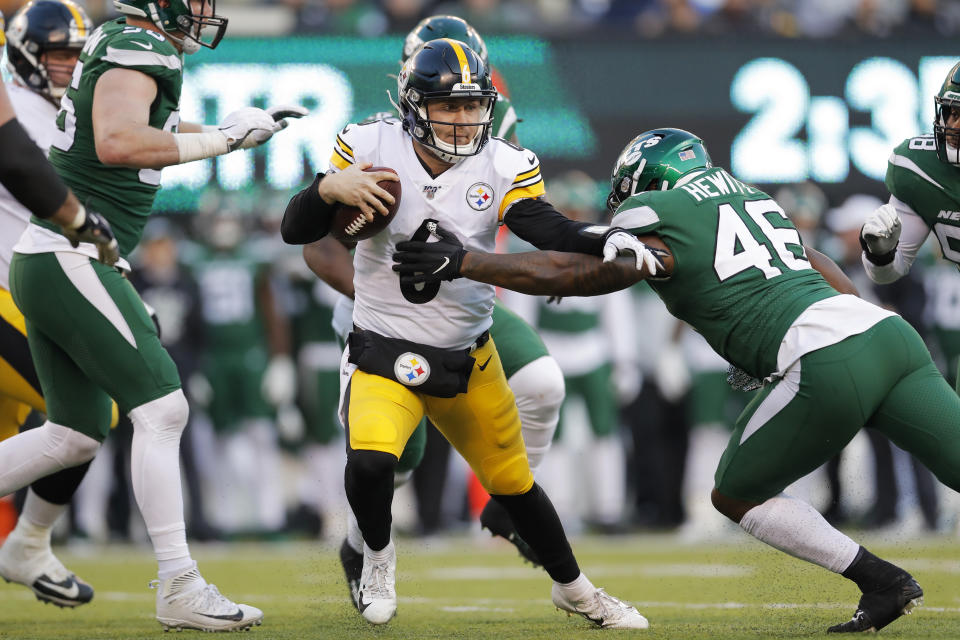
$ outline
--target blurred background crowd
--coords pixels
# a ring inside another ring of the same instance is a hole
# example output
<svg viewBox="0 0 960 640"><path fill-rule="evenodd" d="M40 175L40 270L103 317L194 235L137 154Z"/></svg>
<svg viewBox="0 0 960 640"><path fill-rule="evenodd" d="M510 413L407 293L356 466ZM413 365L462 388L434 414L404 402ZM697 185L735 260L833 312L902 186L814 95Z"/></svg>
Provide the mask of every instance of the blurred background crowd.
<svg viewBox="0 0 960 640"><path fill-rule="evenodd" d="M212 183L201 187L192 210L168 208L148 223L131 278L144 300L156 310L164 343L179 366L192 409L183 449L183 467L188 489L188 534L202 540L316 538L341 539L347 507L343 491L344 439L337 419L339 346L330 324L336 293L307 270L299 248L283 245L277 230L290 191L261 187L231 191ZM537 479L552 497L568 531L616 535L640 531L675 531L692 539L724 535L733 527L709 505L712 474L738 413L752 397L726 385L726 365L697 334L672 318L646 284L610 296L552 301L504 293L503 301L537 328L565 373L568 393L554 445ZM403 35L424 16L440 12L463 16L487 38L514 33L564 38L566 45L616 31L624 38L685 43L684 35L765 35L783 38L880 39L878 48L895 46L897 39L934 37L945 42L960 29L960 2L947 0L285 0L233 0L216 8L230 19L229 37L304 34L395 37L398 56ZM761 184L791 216L806 243L831 256L856 283L864 297L898 311L921 332L952 385L960 356L960 273L929 246L908 277L882 289L871 284L861 268L858 234L863 219L887 198L882 181L859 179L857 192L811 181ZM879 434L860 434L841 456L789 490L809 499L834 523L906 534L959 530L960 504L921 466ZM430 431L425 460L394 502L396 527L408 535L435 535L451 530L480 530L475 519L483 503L471 489L470 470L435 431ZM77 495L66 534L100 540L145 539L140 518L132 516L128 455L132 427L123 420L106 443ZM614 158L601 158L583 171L569 168L583 161L541 153L549 201L573 218L605 223L606 174ZM645 127L674 126L694 129L724 162L730 149L716 150L713 133L679 119L619 133L620 146ZM113 17L108 0L82 2L97 22ZM23 2L0 0L0 7L8 16ZM502 250L525 249L504 233ZM603 101L606 96L576 95L578 102ZM630 79L644 80L638 63ZM516 131L524 142L524 122Z"/></svg>

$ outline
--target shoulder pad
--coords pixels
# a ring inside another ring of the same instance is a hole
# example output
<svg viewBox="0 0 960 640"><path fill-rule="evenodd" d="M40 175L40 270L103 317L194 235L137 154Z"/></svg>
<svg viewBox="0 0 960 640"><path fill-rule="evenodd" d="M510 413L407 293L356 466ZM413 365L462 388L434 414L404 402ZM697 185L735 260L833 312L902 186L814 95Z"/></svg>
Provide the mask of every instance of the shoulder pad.
<svg viewBox="0 0 960 640"><path fill-rule="evenodd" d="M618 208L611 222L611 226L618 226L637 234L650 232L658 228L660 224L660 218L654 207L658 195L669 193L655 191L634 195L624 201Z"/></svg>
<svg viewBox="0 0 960 640"><path fill-rule="evenodd" d="M169 69L179 73L183 67L182 56L164 35L153 31L137 27L126 26L108 38L105 43L102 56L103 60L121 67L130 67L151 74L148 68Z"/></svg>
<svg viewBox="0 0 960 640"><path fill-rule="evenodd" d="M377 147L381 132L385 128L390 129L397 125L383 119L379 119L368 122L347 124L336 136L330 161L331 167L335 170L342 170L356 162L358 158L362 158Z"/></svg>

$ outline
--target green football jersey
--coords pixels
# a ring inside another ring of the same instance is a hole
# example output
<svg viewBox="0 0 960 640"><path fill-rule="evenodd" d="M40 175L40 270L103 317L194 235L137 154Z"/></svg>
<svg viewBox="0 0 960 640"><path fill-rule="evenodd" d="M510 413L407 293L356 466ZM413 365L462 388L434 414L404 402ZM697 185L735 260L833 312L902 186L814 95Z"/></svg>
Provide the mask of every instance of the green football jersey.
<svg viewBox="0 0 960 640"><path fill-rule="evenodd" d="M666 191L650 191L631 197L620 206L612 223L638 234L657 234L667 244L674 258L674 271L668 280L648 280L672 314L695 328L723 358L761 379L775 371L781 341L794 320L813 303L838 294L809 263L798 232L778 204L765 193L736 180L722 168L710 168L681 185Z"/></svg>
<svg viewBox="0 0 960 640"><path fill-rule="evenodd" d="M952 262L960 264L960 168L938 160L933 134L906 139L894 151L889 159L885 181L890 194L910 206L936 235L946 258Z"/></svg>
<svg viewBox="0 0 960 640"><path fill-rule="evenodd" d="M104 165L98 158L95 146L92 116L94 91L98 81L105 72L117 68L134 70L150 76L157 84L157 95L150 108L149 126L166 131L175 131L179 123L178 107L181 93L183 64L182 56L162 34L126 24L124 18L105 23L92 33L81 53L69 87L61 102L57 123L60 133L50 149L50 160L66 184L74 191L81 202L89 202L107 218L117 238L122 256L128 255L137 244L152 207L160 182L160 170ZM56 231L60 228L34 218L34 222Z"/></svg>

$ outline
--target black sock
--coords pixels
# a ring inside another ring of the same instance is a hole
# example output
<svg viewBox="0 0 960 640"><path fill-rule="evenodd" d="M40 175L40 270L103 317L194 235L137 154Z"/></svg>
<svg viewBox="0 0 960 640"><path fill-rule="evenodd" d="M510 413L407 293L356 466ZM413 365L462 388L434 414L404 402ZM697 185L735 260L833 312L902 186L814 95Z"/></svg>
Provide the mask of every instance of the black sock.
<svg viewBox="0 0 960 640"><path fill-rule="evenodd" d="M392 519L391 506L394 490L394 472L398 459L393 454L370 450L350 450L345 469L345 491L367 546L376 551L383 549L389 543Z"/></svg>
<svg viewBox="0 0 960 640"><path fill-rule="evenodd" d="M527 493L519 495L495 495L491 496L508 511L519 535L532 549L552 579L561 583L568 583L580 576L580 570L564 532L562 525L550 500L540 486L535 483Z"/></svg>
<svg viewBox="0 0 960 640"><path fill-rule="evenodd" d="M65 505L69 503L77 488L83 479L90 465L89 461L77 466L63 469L55 473L35 481L31 486L35 494L48 502L58 505Z"/></svg>
<svg viewBox="0 0 960 640"><path fill-rule="evenodd" d="M904 570L876 556L861 546L854 561L841 575L855 582L862 592L866 593L879 590L890 585L897 577L906 573Z"/></svg>

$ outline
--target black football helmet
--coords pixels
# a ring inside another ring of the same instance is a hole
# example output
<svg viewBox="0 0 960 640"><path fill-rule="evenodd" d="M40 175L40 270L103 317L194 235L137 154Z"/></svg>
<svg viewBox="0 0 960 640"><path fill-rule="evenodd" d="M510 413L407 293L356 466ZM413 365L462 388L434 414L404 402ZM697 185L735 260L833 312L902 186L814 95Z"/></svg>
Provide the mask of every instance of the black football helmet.
<svg viewBox="0 0 960 640"><path fill-rule="evenodd" d="M414 139L430 149L439 159L452 164L480 152L489 139L497 93L491 79L489 69L476 52L461 42L450 39L439 39L425 43L405 62L398 76L398 107L405 129ZM454 124L444 120L429 118L427 106L430 102L449 99L471 99L480 101L483 114L478 122ZM452 125L456 134L457 127L477 127L477 131L469 143L461 144L442 141L435 133L433 124Z"/></svg>
<svg viewBox="0 0 960 640"><path fill-rule="evenodd" d="M7 44L8 69L15 78L30 89L55 101L61 98L67 87L54 86L51 82L47 63L43 60L44 54L54 50L70 50L79 53L93 29L93 23L82 8L70 0L33 0L19 9L12 17L6 32Z"/></svg>

